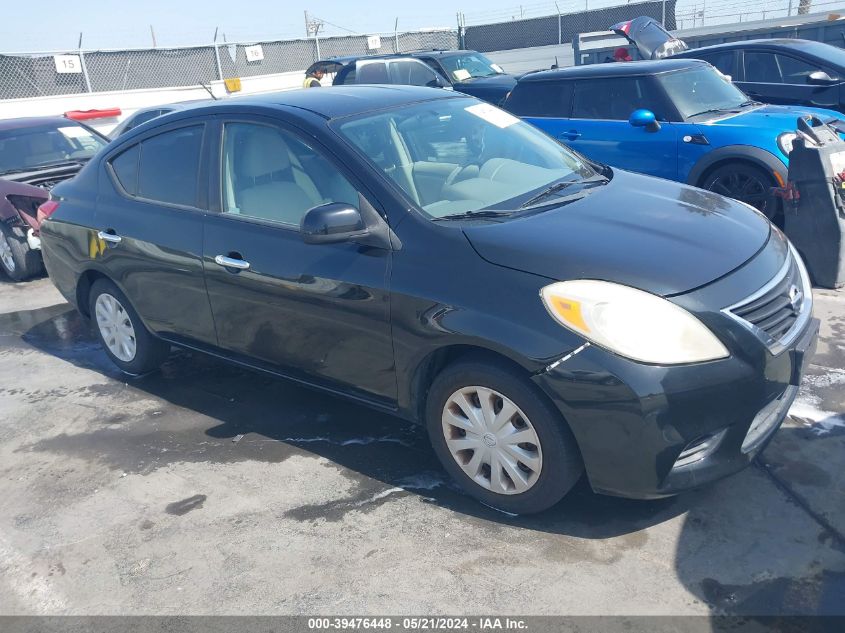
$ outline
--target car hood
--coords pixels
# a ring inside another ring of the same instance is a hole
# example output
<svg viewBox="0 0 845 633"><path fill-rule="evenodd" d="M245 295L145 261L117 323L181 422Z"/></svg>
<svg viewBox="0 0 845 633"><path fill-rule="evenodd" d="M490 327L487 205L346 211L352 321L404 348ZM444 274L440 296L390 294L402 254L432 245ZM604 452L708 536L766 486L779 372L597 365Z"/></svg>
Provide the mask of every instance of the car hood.
<svg viewBox="0 0 845 633"><path fill-rule="evenodd" d="M463 226L464 233L480 256L491 263L559 280L594 279L617 282L664 296L683 293L718 279L750 260L766 243L770 234L770 224L762 215L737 202L710 192L669 181L616 170L613 179L606 185L595 188L582 198L556 208L504 222L470 222Z"/></svg>
<svg viewBox="0 0 845 633"><path fill-rule="evenodd" d="M734 114L719 114L712 120L699 123L701 125L714 125L727 126L731 125L760 128L771 128L778 132L785 131L795 131L798 117L815 116L827 121L829 118L842 119L843 115L838 112L826 109L800 106L763 105L756 107L740 110Z"/></svg>
<svg viewBox="0 0 845 633"><path fill-rule="evenodd" d="M489 77L481 77L460 82L455 82L453 85L454 89L460 92L474 96L490 102L497 103L503 98L514 88L517 82L514 76L506 74L502 74Z"/></svg>

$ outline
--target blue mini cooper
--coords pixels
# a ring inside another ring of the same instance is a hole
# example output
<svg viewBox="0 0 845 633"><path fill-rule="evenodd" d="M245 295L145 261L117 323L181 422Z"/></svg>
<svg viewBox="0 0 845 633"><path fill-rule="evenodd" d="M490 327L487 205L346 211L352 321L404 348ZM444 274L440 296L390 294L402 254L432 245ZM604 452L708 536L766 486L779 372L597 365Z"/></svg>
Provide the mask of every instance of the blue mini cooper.
<svg viewBox="0 0 845 633"><path fill-rule="evenodd" d="M807 107L766 105L752 100L709 64L699 60L669 59L660 61L597 64L532 73L522 77L503 106L591 159L617 167L695 185L746 202L773 217L776 211L768 193L772 187L785 185L789 154L798 116L814 115L826 121L842 116L834 111Z"/></svg>

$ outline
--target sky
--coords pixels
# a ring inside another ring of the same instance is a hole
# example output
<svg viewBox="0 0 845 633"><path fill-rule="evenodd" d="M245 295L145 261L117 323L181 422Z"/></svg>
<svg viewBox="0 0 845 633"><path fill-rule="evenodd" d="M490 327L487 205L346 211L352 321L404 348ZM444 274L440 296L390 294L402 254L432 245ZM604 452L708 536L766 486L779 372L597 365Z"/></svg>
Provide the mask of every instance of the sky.
<svg viewBox="0 0 845 633"><path fill-rule="evenodd" d="M0 0L3 18L0 22L0 52L56 51L77 48L81 31L83 48L124 48L147 47L152 44L151 24L159 47L210 43L218 26L220 40L244 42L305 37L304 10L323 21L326 35L392 33L397 17L399 31L456 26L458 9L465 14L467 24L493 22L554 13L556 3L562 13L625 3L625 0L525 0L521 5L519 0L428 0L398 3L394 0L153 0L124 0L120 2L99 0L77 0L71 3L57 0ZM755 10L761 7L785 7L789 0L678 0L679 13L689 13L695 7L706 6L709 13ZM813 0L828 6L839 0Z"/></svg>

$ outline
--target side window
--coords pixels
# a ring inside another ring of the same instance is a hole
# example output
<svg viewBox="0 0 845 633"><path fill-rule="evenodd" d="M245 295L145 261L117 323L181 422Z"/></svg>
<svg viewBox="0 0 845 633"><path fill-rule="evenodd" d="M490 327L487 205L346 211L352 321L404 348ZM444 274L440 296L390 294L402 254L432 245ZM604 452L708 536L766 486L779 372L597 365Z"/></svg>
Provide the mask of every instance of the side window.
<svg viewBox="0 0 845 633"><path fill-rule="evenodd" d="M573 104L573 118L611 120L627 120L634 110L642 108L652 110L659 119L665 119L665 114L653 90L648 88L642 78L631 77L605 78L577 81L575 85Z"/></svg>
<svg viewBox="0 0 845 633"><path fill-rule="evenodd" d="M264 219L298 227L304 214L313 207L331 202L344 202L357 207L359 203L357 191L328 159L290 133L271 126L249 123L228 123L224 129L222 180L223 208L224 213Z"/></svg>
<svg viewBox="0 0 845 633"><path fill-rule="evenodd" d="M573 88L572 82L528 81L517 85L505 104L505 108L518 116L533 117L557 117L566 118L570 116Z"/></svg>
<svg viewBox="0 0 845 633"><path fill-rule="evenodd" d="M387 65L383 60L376 62L358 62L357 75L356 83L363 84L386 84L390 83L387 70Z"/></svg>
<svg viewBox="0 0 845 633"><path fill-rule="evenodd" d="M780 69L783 83L788 84L797 84L806 85L808 77L814 71L822 70L819 66L790 56L782 55L776 55ZM836 73L827 73L833 77Z"/></svg>
<svg viewBox="0 0 845 633"><path fill-rule="evenodd" d="M720 72L733 78L736 74L735 69L735 52L731 50L722 52L705 55L701 55L699 58L709 63L720 71Z"/></svg>
<svg viewBox="0 0 845 633"><path fill-rule="evenodd" d="M433 70L421 62L406 60L389 62L389 71L391 83L412 85L419 86L425 86L429 85L436 86L437 79Z"/></svg>
<svg viewBox="0 0 845 633"><path fill-rule="evenodd" d="M137 194L138 170L138 161L140 154L140 145L136 144L121 153L110 161L111 166L115 176L122 188L129 194L133 196Z"/></svg>
<svg viewBox="0 0 845 633"><path fill-rule="evenodd" d="M332 85L348 85L356 83L356 71L355 64L349 64L340 70L335 77Z"/></svg>
<svg viewBox="0 0 845 633"><path fill-rule="evenodd" d="M759 83L782 83L782 78L775 54L767 52L751 52L745 51L744 56L745 81Z"/></svg>
<svg viewBox="0 0 845 633"><path fill-rule="evenodd" d="M199 164L204 125L195 125L166 132L149 138L141 142L140 163L138 172L137 195L146 199L159 202L188 206L196 206L197 200Z"/></svg>

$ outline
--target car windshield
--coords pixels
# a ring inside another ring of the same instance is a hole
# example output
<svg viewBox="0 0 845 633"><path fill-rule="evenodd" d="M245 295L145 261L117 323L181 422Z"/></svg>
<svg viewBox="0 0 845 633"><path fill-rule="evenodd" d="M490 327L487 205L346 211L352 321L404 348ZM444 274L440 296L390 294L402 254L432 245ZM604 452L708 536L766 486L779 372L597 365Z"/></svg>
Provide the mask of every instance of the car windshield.
<svg viewBox="0 0 845 633"><path fill-rule="evenodd" d="M69 120L65 122L44 124L10 129L0 130L0 174L44 167L68 162L87 161L100 149L106 145L106 141L79 124Z"/></svg>
<svg viewBox="0 0 845 633"><path fill-rule="evenodd" d="M748 101L748 97L715 69L708 66L703 66L696 68L657 75L658 79L684 119L700 114L738 108Z"/></svg>
<svg viewBox="0 0 845 633"><path fill-rule="evenodd" d="M451 80L457 82L464 81L475 78L492 76L505 73L501 67L491 61L479 52L459 55L445 55L439 58L440 63L449 74Z"/></svg>
<svg viewBox="0 0 845 633"><path fill-rule="evenodd" d="M471 213L490 208L513 212L532 195L553 183L563 180L579 181L595 176L595 172L574 154L532 126L493 106L473 99L451 98L413 104L340 121L334 124L336 130L401 188L420 208L433 218Z"/></svg>

